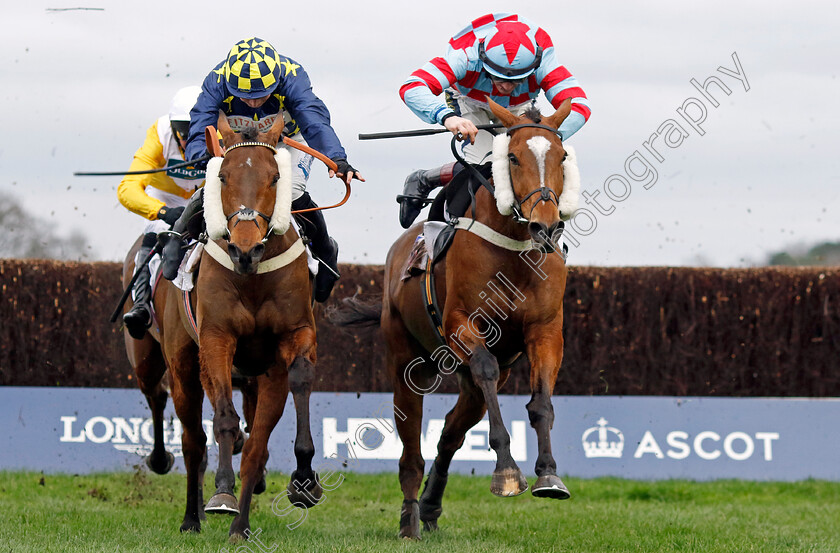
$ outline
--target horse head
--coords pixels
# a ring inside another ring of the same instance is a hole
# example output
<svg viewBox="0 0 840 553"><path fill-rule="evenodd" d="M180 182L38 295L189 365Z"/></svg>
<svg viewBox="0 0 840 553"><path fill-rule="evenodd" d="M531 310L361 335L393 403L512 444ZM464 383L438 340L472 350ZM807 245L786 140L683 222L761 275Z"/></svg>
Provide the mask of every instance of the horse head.
<svg viewBox="0 0 840 553"><path fill-rule="evenodd" d="M493 152L493 174L498 210L504 215L516 214L527 222L530 237L544 251L553 251L556 243L552 238L555 232L561 228L561 221L570 219L576 209L579 187L579 177L564 179L564 167L567 156L573 157L573 152L564 148L558 129L571 111L571 100L564 101L554 114L544 118L535 107L520 117L488 98L490 110L508 130L494 139Z"/></svg>
<svg viewBox="0 0 840 553"><path fill-rule="evenodd" d="M209 237L213 240L227 238L227 249L237 274L254 274L265 251L265 244L272 233L283 235L289 227L291 207L291 160L288 151L276 148L284 127L283 117L278 117L268 132L245 131L239 134L232 130L224 113L220 112L218 123L225 151L222 157L215 157L207 164L207 182L205 186L205 218Z"/></svg>

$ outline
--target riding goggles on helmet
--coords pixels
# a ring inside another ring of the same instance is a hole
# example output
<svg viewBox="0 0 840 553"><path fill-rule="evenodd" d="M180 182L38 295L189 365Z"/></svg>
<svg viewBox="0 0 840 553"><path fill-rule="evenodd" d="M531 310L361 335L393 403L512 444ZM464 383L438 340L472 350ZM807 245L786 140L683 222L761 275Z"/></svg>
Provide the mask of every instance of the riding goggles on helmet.
<svg viewBox="0 0 840 553"><path fill-rule="evenodd" d="M170 123L173 133L177 139L186 141L188 137L189 133L190 121L171 120Z"/></svg>
<svg viewBox="0 0 840 553"><path fill-rule="evenodd" d="M503 65L495 62L487 55L483 39L479 44L478 52L479 57L488 73L502 79L509 80L518 80L526 77L532 73L540 64L543 51L541 47L537 46L534 60L529 64L523 67L518 68L508 65Z"/></svg>

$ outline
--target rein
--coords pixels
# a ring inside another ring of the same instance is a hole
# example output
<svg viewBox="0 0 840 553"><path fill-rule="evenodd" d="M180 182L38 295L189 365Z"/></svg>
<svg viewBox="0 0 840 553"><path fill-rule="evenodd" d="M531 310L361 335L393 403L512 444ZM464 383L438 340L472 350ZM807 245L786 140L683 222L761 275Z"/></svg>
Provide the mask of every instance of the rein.
<svg viewBox="0 0 840 553"><path fill-rule="evenodd" d="M224 157L227 152L238 147L249 146L262 146L270 149L276 154L277 148L267 143L253 141L243 142L234 145L229 148L225 149L219 144L217 132L214 126L211 125L205 128L205 141L209 150L214 157ZM320 160L331 170L335 172L338 169L337 164L324 154L304 144L302 144L286 136L283 136L283 143L288 146L304 152ZM292 214L296 214L331 209L339 207L343 205L348 201L351 194L351 186L347 182L342 181L345 185L345 195L341 201L332 205L291 211ZM265 217L262 213L257 212L260 216Z"/></svg>
<svg viewBox="0 0 840 553"><path fill-rule="evenodd" d="M539 201L548 201L555 204L559 209L559 197L555 191L550 188L545 186L541 186L528 193L520 200L514 196L514 204L512 207L514 220L518 223L523 224L528 222L528 218L524 217L521 210L521 204L528 200L533 195L539 193L540 197ZM455 158L465 167L469 170L474 178L495 197L495 188L473 165L469 163L460 155L456 146L458 137L453 136L451 143L451 150ZM525 123L513 126L507 129L506 133L509 137L515 131L524 128L539 128L550 132L558 136L562 139L562 135L559 130L548 126L537 123ZM475 217L475 202L473 196L472 211L473 217ZM531 213L536 206L540 202L536 202L532 207Z"/></svg>

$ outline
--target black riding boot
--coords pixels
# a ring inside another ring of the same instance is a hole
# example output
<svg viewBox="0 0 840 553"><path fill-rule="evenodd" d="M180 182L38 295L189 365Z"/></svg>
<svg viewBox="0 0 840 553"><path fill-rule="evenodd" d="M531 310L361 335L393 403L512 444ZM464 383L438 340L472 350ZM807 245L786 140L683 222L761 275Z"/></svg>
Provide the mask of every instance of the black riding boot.
<svg viewBox="0 0 840 553"><path fill-rule="evenodd" d="M295 215L295 219L308 240L311 251L321 261L315 280L314 300L322 303L328 299L335 283L339 277L337 262L338 254L338 245L328 234L325 220L321 211L314 211ZM304 192L302 196L292 202L292 210L298 210L318 207L312 200L308 193Z"/></svg>
<svg viewBox="0 0 840 553"><path fill-rule="evenodd" d="M187 232L190 221L192 217L203 210L203 188L194 193L180 217L173 226L171 231L160 233L158 238L163 245L161 256L162 276L168 280L174 280L177 276L179 268L189 244L189 238L198 238Z"/></svg>
<svg viewBox="0 0 840 553"><path fill-rule="evenodd" d="M405 180L403 194L396 199L400 205L399 221L403 228L409 228L424 207L424 201L432 190L441 186L446 186L461 167L458 162L453 162L437 168L426 170L419 170L410 174Z"/></svg>
<svg viewBox="0 0 840 553"><path fill-rule="evenodd" d="M130 311L124 314L123 319L125 325L132 338L139 340L143 338L147 329L152 325L151 297L150 270L147 263L142 269L133 287L134 304ZM135 258L135 271L138 264L143 262L149 254L156 243L157 237L155 233L146 233Z"/></svg>

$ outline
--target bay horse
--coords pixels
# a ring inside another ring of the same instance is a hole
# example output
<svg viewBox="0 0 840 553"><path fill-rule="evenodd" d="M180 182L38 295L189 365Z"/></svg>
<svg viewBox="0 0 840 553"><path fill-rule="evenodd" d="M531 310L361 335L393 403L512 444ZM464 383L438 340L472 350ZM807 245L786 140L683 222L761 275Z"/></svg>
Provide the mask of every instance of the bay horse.
<svg viewBox="0 0 840 553"><path fill-rule="evenodd" d="M287 490L291 504L310 507L318 503L323 493L310 464L315 451L310 429L309 407L316 357L316 333L311 301L311 282L303 243L291 223L291 160L287 151L276 148L284 126L280 117L266 133L236 133L229 127L226 116L220 112L218 124L225 151L208 162L203 210L209 238L202 254L193 296L196 343L184 319L183 292L165 280L156 288L154 302L160 333L152 332L162 347L156 352L149 336L127 347L155 418L155 448L146 463L156 472L168 470L172 463L158 438L158 412L161 417L166 397L161 379L168 368L173 403L183 429L182 445L187 474L187 501L181 531L200 531L203 474L206 463L206 435L201 425L203 396L205 391L214 410L213 431L219 446L219 463L215 480L216 490L203 511L235 514L230 529L231 538L247 538L251 497L265 489L264 471L268 457L267 440L283 413L289 391L293 396L297 420L294 451L297 463ZM238 416L232 401L232 380L234 368L251 383L243 389L243 407L250 435L244 444L240 468L241 494L237 502L232 457L242 438ZM165 362L162 370L158 357Z"/></svg>
<svg viewBox="0 0 840 553"><path fill-rule="evenodd" d="M509 435L502 420L497 394L513 367L530 371L531 400L526 407L538 440L537 479L531 490L534 496L565 499L571 496L557 473L549 439L554 417L551 397L563 356L563 302L567 272L564 256L556 250L556 232L562 232L562 217L568 219L576 208L578 189L564 190L564 160L567 154L557 130L571 110L567 99L553 115L542 118L536 108L521 118L490 100L490 109L508 130L494 140L493 167L494 196L487 187L476 190L473 228L485 227L484 233L457 231L446 256L434 266L435 292L442 310L440 335L428 318L419 277L403 278L406 261L423 226L420 222L406 231L391 248L386 259L382 307L349 298L344 307L330 317L339 325L372 323L378 317L386 341L386 366L394 383L395 422L404 448L399 463L399 479L404 497L400 517L400 537L420 539L420 520L427 530L435 530L442 511L442 498L452 457L464 443L465 433L489 413L489 443L498 458L491 482L491 493L500 496L515 496L528 490L528 483L511 455ZM440 379L439 372L446 374L457 373L460 391L455 407L447 414L436 457L418 503L418 494L424 473L421 439L424 394L433 391ZM504 291L505 299L492 296L489 291ZM471 226L461 217L459 228Z"/></svg>

